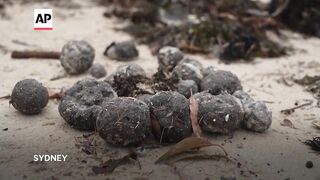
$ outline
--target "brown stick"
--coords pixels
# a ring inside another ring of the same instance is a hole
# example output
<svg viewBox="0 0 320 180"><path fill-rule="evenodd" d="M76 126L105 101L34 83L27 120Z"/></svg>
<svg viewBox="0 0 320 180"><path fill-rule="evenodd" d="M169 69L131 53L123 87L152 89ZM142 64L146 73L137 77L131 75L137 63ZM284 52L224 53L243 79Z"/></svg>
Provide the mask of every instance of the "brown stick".
<svg viewBox="0 0 320 180"><path fill-rule="evenodd" d="M16 59L21 59L32 58L49 59L60 59L60 52L46 51L13 51L11 55L11 58Z"/></svg>

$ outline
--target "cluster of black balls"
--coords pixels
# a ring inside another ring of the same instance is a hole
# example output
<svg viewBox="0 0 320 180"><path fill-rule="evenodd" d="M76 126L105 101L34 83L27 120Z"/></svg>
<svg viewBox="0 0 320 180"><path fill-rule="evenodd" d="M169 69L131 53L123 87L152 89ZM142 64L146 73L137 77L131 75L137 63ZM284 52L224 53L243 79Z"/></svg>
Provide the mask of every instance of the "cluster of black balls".
<svg viewBox="0 0 320 180"><path fill-rule="evenodd" d="M92 79L85 79L79 81L66 91L60 102L58 109L60 114L65 121L73 127L80 130L98 131L100 136L107 142L114 145L124 146L141 144L147 137L154 137L159 143L172 143L177 142L192 134L192 125L190 115L190 105L189 100L193 99L198 105L197 119L202 130L208 133L214 133L227 134L232 132L242 125L248 129L257 132L263 132L269 128L272 120L271 113L263 102L253 100L247 93L243 92L241 83L237 76L228 71L218 70L211 66L205 69L199 61L186 57L177 47L163 47L157 56L159 65L158 72L164 75L169 82L174 82L168 91L153 89L154 82L149 79L142 67L136 64L129 64L121 66L103 81L99 81ZM16 109L27 114L35 114L40 112L48 102L48 90L35 80L25 80L16 84L11 97L11 102ZM79 56L79 52L88 50L92 52L87 44L73 42L63 48L65 52L72 52ZM69 67L68 62L64 62L64 67L71 73L80 72ZM71 59L78 62L74 57L62 56L63 60ZM132 97L126 97L132 91L138 90ZM86 58L94 58L93 54L87 54ZM85 65L91 66L91 62Z"/></svg>

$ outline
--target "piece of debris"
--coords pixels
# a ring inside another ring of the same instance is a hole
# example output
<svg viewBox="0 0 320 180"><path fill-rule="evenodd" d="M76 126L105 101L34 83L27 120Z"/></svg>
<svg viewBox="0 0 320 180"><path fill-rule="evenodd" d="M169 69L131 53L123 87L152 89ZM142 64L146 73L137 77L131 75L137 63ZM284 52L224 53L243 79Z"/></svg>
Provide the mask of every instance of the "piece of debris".
<svg viewBox="0 0 320 180"><path fill-rule="evenodd" d="M318 121L316 121L312 123L314 127L320 130L320 122Z"/></svg>
<svg viewBox="0 0 320 180"><path fill-rule="evenodd" d="M96 124L96 120L97 116L102 109L101 106L104 101L108 101L113 98L117 97L117 94L107 82L99 82L93 79L85 79L80 81L79 81L66 91L59 104L58 109L60 114L66 122L76 129L83 130L95 130Z"/></svg>
<svg viewBox="0 0 320 180"><path fill-rule="evenodd" d="M182 95L176 92L168 91L164 91L158 93L150 98L150 106L151 120L153 132L157 139L159 140L160 144L164 142L169 143L177 142L187 137L192 133L190 117L189 110L189 101Z"/></svg>
<svg viewBox="0 0 320 180"><path fill-rule="evenodd" d="M34 79L26 79L18 82L15 86L11 94L10 104L12 104L14 108L21 112L25 114L39 114L47 104L48 102L49 96L47 88L44 87L41 83Z"/></svg>
<svg viewBox="0 0 320 180"><path fill-rule="evenodd" d="M8 128L4 128L3 131L8 131Z"/></svg>
<svg viewBox="0 0 320 180"><path fill-rule="evenodd" d="M6 96L1 96L0 99L10 99L11 97L11 95L4 95Z"/></svg>
<svg viewBox="0 0 320 180"><path fill-rule="evenodd" d="M244 112L241 104L238 99L227 93L218 95L213 95L209 93L205 92L201 92L194 95L190 98L194 98L199 104L198 117L199 124L202 129L207 132L214 133L218 133L227 134L237 129L242 121L244 116Z"/></svg>
<svg viewBox="0 0 320 180"><path fill-rule="evenodd" d="M122 165L127 164L133 161L137 161L137 154L133 153L131 153L129 154L117 159L110 159L105 162L104 162L98 166L94 166L92 167L92 171L96 174L109 174L113 172L116 168Z"/></svg>
<svg viewBox="0 0 320 180"><path fill-rule="evenodd" d="M48 90L49 95L49 99L57 99L59 100L64 96L65 90L64 88L59 89L47 88Z"/></svg>
<svg viewBox="0 0 320 180"><path fill-rule="evenodd" d="M99 63L95 63L95 65L94 63L90 69L90 74L94 77L98 79L106 76L107 74L107 72L103 65Z"/></svg>
<svg viewBox="0 0 320 180"><path fill-rule="evenodd" d="M311 168L313 167L313 162L311 161L307 161L305 166L310 169Z"/></svg>
<svg viewBox="0 0 320 180"><path fill-rule="evenodd" d="M16 59L26 59L30 58L45 59L56 59L56 60L60 59L60 52L46 51L12 51L11 56L11 58Z"/></svg>
<svg viewBox="0 0 320 180"><path fill-rule="evenodd" d="M123 65L118 67L115 72L114 72L105 79L105 81L110 83L115 90L117 92L118 96L122 96L133 97L140 94L146 94L151 93L148 91L153 91L146 88L141 88L138 86L141 82L142 84L148 80L147 76L146 78L146 73L142 67L136 64L126 64L128 65Z"/></svg>
<svg viewBox="0 0 320 180"><path fill-rule="evenodd" d="M103 103L101 112L97 118L97 130L102 138L107 142L114 145L124 146L135 145L139 143L143 142L147 135L150 131L150 117L149 108L146 103L131 97L119 97Z"/></svg>
<svg viewBox="0 0 320 180"><path fill-rule="evenodd" d="M120 43L114 42L113 42L108 46L107 47L104 53L104 55L110 57L108 58L114 59L120 61L130 61L134 59L139 56L139 53L136 47L134 42L130 41L126 41L122 42L118 42Z"/></svg>
<svg viewBox="0 0 320 180"><path fill-rule="evenodd" d="M80 137L75 137L76 144L75 145L77 148L82 149L80 150L88 155L96 155L96 145L97 147L96 140L96 133L91 133L87 135L85 134L84 134Z"/></svg>
<svg viewBox="0 0 320 180"><path fill-rule="evenodd" d="M202 132L201 128L199 124L198 116L199 108L199 104L194 97L192 97L189 99L190 107L190 116L193 133L197 136L195 137L201 137Z"/></svg>
<svg viewBox="0 0 320 180"><path fill-rule="evenodd" d="M304 107L309 106L313 104L313 101L311 100L307 100L309 101L305 103L294 107L292 108L281 110L280 112L286 115L289 115L295 112L296 109L299 109Z"/></svg>
<svg viewBox="0 0 320 180"><path fill-rule="evenodd" d="M311 140L309 140L305 141L305 144L311 147L311 149L315 150L316 151L320 152L320 137L315 137Z"/></svg>
<svg viewBox="0 0 320 180"><path fill-rule="evenodd" d="M62 67L64 68L67 73L73 75L82 73L86 71L90 68L93 63L95 56L95 51L93 47L88 43L85 41L70 41L62 47L60 59Z"/></svg>
<svg viewBox="0 0 320 180"><path fill-rule="evenodd" d="M293 129L297 129L292 122L288 119L284 119L280 124L282 126L284 126L289 127Z"/></svg>
<svg viewBox="0 0 320 180"><path fill-rule="evenodd" d="M219 145L213 144L206 140L201 138L195 137L188 137L190 138L186 138L176 144L168 151L159 158L157 160L155 163L157 163L164 162L173 157L182 153L192 150L200 149L200 148L212 146L216 146L222 149L226 156L227 156L227 154L225 150Z"/></svg>
<svg viewBox="0 0 320 180"><path fill-rule="evenodd" d="M208 90L211 94L215 95L219 94L223 92L227 92L231 94L238 90L242 90L242 86L240 81L237 76L230 72L228 71L218 70L210 73L202 79L201 88L202 91L204 91Z"/></svg>

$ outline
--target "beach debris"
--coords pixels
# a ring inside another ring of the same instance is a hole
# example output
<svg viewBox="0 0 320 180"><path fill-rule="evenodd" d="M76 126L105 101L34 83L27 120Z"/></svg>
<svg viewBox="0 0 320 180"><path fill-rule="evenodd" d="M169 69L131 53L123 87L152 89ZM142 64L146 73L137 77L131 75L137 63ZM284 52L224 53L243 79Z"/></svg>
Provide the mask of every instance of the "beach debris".
<svg viewBox="0 0 320 180"><path fill-rule="evenodd" d="M76 144L74 145L78 148L83 152L87 154L88 155L95 155L97 154L96 150L97 146L96 139L96 133L90 133L88 134L83 134L83 135L79 137L75 137Z"/></svg>
<svg viewBox="0 0 320 180"><path fill-rule="evenodd" d="M297 129L292 122L292 121L289 120L289 119L285 119L281 122L280 123L281 126L289 127L293 129Z"/></svg>
<svg viewBox="0 0 320 180"><path fill-rule="evenodd" d="M314 127L320 130L320 122L318 121L316 121L312 123Z"/></svg>
<svg viewBox="0 0 320 180"><path fill-rule="evenodd" d="M308 106L312 105L313 103L313 101L311 100L307 100L307 102L303 104L296 106L292 108L281 110L280 112L286 115L289 115L295 112L295 110Z"/></svg>
<svg viewBox="0 0 320 180"><path fill-rule="evenodd" d="M56 59L56 60L60 59L60 52L48 51L12 51L11 56L11 58L16 59L25 59L29 58L46 59Z"/></svg>
<svg viewBox="0 0 320 180"><path fill-rule="evenodd" d="M60 114L67 123L71 126L77 129L82 130L91 130L91 131L95 130L96 124L96 119L102 108L101 106L104 101L108 101L113 98L117 97L117 94L107 82L99 82L93 79L85 79L79 81L73 85L70 89L66 90L66 91L59 104L58 109Z"/></svg>
<svg viewBox="0 0 320 180"><path fill-rule="evenodd" d="M217 1L213 1L207 0L199 2L188 0L184 0L152 3L146 0L139 1L131 1L124 3L120 3L116 1L109 2L108 6L113 5L109 9L107 17L114 16L131 21L122 30L135 37L138 43L143 43L148 45L152 53L156 54L162 46L175 46L186 52L193 53L202 53L206 54L211 53L224 60L231 61L241 59L250 60L256 57L276 57L286 55L289 50L281 43L275 41L267 35L267 31L272 31L280 35L278 23L267 12L268 9L260 7L257 2L246 0L231 2L227 0ZM148 7L149 8L141 8L141 4ZM152 8L152 13L149 12Z"/></svg>
<svg viewBox="0 0 320 180"><path fill-rule="evenodd" d="M196 137L201 137L202 133L201 126L200 128L198 117L199 108L199 104L195 99L194 97L190 97L189 100L190 106L189 104L190 108L190 116L191 122L193 133L194 133Z"/></svg>
<svg viewBox="0 0 320 180"><path fill-rule="evenodd" d="M124 41L122 42L113 42L109 45L107 47L104 53L104 55L112 59L120 61L129 61L133 60L140 55L139 54L139 53L134 42L130 41Z"/></svg>
<svg viewBox="0 0 320 180"><path fill-rule="evenodd" d="M320 76L314 75L316 76L312 76L306 75L302 78L300 79L296 79L293 81L300 85L305 86L307 91L313 94L315 99L317 99L317 106L320 107Z"/></svg>
<svg viewBox="0 0 320 180"><path fill-rule="evenodd" d="M219 94L223 92L229 92L227 93L232 94L237 90L242 90L242 86L240 81L238 77L232 73L228 71L221 70L217 70L210 73L202 79L201 85L201 89L202 91L206 91L208 90L211 94L215 95Z"/></svg>
<svg viewBox="0 0 320 180"><path fill-rule="evenodd" d="M232 132L239 127L239 123L243 121L244 113L242 106L238 99L227 93L218 95L213 95L209 93L205 92L201 92L194 95L190 98L194 98L199 104L198 117L199 124L203 131L211 133L218 133L227 134Z"/></svg>
<svg viewBox="0 0 320 180"><path fill-rule="evenodd" d="M39 114L44 108L47 104L49 99L49 96L47 88L42 85L41 83L34 79L25 79L20 81L15 85L13 90L11 94L10 104L12 104L14 108L21 112L25 114Z"/></svg>
<svg viewBox="0 0 320 180"><path fill-rule="evenodd" d="M320 154L320 137L314 137L314 138L310 140L307 140L306 139L305 144L311 147L311 149L312 149L319 152Z"/></svg>
<svg viewBox="0 0 320 180"><path fill-rule="evenodd" d="M180 154L193 150L198 150L198 149L206 147L215 146L219 147L224 153L227 157L227 153L222 146L215 144L213 144L207 140L197 137L189 137L182 140L169 149L167 152L157 159L155 163L164 163L171 158L172 158Z"/></svg>
<svg viewBox="0 0 320 180"><path fill-rule="evenodd" d="M94 63L90 69L90 74L94 77L98 79L106 76L107 74L107 72L103 65L99 63L95 63L95 65Z"/></svg>
<svg viewBox="0 0 320 180"><path fill-rule="evenodd" d="M130 97L119 97L103 103L101 112L97 118L97 130L99 134L106 142L114 145L123 146L136 145L139 143L143 142L147 135L150 131L151 126L150 121L150 117L149 108L146 103L137 99Z"/></svg>
<svg viewBox="0 0 320 180"><path fill-rule="evenodd" d="M118 96L122 96L133 97L137 94L143 94L145 89L141 88L139 88L138 84L143 83L148 80L148 79L144 70L142 67L136 64L126 64L128 65L123 65L118 67L115 72L114 72L105 79L105 81L110 83L115 90L117 92Z"/></svg>
<svg viewBox="0 0 320 180"><path fill-rule="evenodd" d="M60 61L62 66L68 74L74 75L83 73L89 69L92 65L95 57L95 51L94 49L88 42L84 41L74 41L74 40L66 43L62 48L60 57Z"/></svg>
<svg viewBox="0 0 320 180"><path fill-rule="evenodd" d="M273 17L275 17L284 24L291 29L308 35L312 35L320 38L320 20L319 22L320 16L319 12L320 6L320 2L316 0L272 0L269 8L271 13Z"/></svg>
<svg viewBox="0 0 320 180"><path fill-rule="evenodd" d="M116 168L122 165L128 164L133 161L137 161L138 159L138 155L132 152L122 157L115 159L110 159L104 162L98 166L94 166L92 167L92 171L96 174L109 174L113 172Z"/></svg>
<svg viewBox="0 0 320 180"><path fill-rule="evenodd" d="M151 120L153 133L157 139L161 143L159 144L166 143L172 143L177 142L191 135L192 131L189 110L189 101L182 95L176 92L168 91L162 91L164 92L159 92L150 98L150 106Z"/></svg>

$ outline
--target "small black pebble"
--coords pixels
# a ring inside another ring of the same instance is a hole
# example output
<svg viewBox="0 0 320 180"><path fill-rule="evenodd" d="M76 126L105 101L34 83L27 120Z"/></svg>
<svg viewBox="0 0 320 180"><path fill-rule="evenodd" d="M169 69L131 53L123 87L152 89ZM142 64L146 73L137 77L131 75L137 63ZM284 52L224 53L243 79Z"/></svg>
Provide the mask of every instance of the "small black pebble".
<svg viewBox="0 0 320 180"><path fill-rule="evenodd" d="M308 168L312 168L313 166L313 162L311 161L307 161L306 164L307 169Z"/></svg>
<svg viewBox="0 0 320 180"><path fill-rule="evenodd" d="M3 131L8 131L8 128L4 128Z"/></svg>

